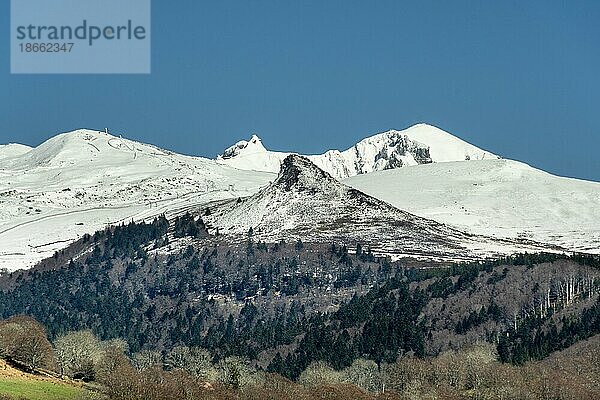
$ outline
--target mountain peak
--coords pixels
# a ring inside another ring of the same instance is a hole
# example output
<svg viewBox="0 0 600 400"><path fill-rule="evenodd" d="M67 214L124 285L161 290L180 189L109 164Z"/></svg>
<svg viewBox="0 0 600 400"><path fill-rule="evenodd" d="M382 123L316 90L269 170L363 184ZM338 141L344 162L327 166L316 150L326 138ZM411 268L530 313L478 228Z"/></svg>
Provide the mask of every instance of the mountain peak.
<svg viewBox="0 0 600 400"><path fill-rule="evenodd" d="M323 154L307 156L313 163L337 179L342 179L371 172L429 163L492 159L498 159L498 156L476 147L441 129L427 123L420 123L403 130L390 130L367 137L344 151L330 150ZM291 153L266 150L258 136L254 135L249 141L241 141L230 147L217 159L222 163L238 169L271 172L277 173L280 169L281 163Z"/></svg>
<svg viewBox="0 0 600 400"><path fill-rule="evenodd" d="M255 134L252 134L251 138L249 142L251 144L258 144L258 143L262 144L262 141L260 137Z"/></svg>
<svg viewBox="0 0 600 400"><path fill-rule="evenodd" d="M497 155L479 148L442 129L432 125L424 123L419 123L401 131L391 131L403 135L413 142L421 144L427 147L432 161L435 162L448 162L493 159L500 159Z"/></svg>
<svg viewBox="0 0 600 400"><path fill-rule="evenodd" d="M116 138L108 132L82 128L71 131L60 133L50 138L46 141L40 145L41 147L44 143L61 142L66 143L72 141L83 141L90 142L96 140L100 138Z"/></svg>
<svg viewBox="0 0 600 400"><path fill-rule="evenodd" d="M87 168L94 164L96 169L101 165L109 165L146 156L156 162L156 156L164 156L171 153L155 146L138 142L118 136L114 136L106 131L102 131L86 129L78 129L70 132L61 133L48 139L36 147L11 157L5 158L0 157L0 162L3 168L9 168L22 170L35 168L40 166L53 167L64 167L77 165L82 168Z"/></svg>
<svg viewBox="0 0 600 400"><path fill-rule="evenodd" d="M217 156L217 160L225 160L233 158L245 158L253 155L259 153L266 153L267 151L265 147L263 146L262 141L256 134L252 134L251 138L248 141L244 140L239 141L225 150L221 155Z"/></svg>
<svg viewBox="0 0 600 400"><path fill-rule="evenodd" d="M348 242L360 242L381 253L401 257L409 255L439 259L470 259L478 256L481 246L489 246L494 249L502 246L487 238L474 237L439 223L419 217L396 208L389 204L343 184L321 169L307 157L291 154L283 159L278 176L274 182L242 200L234 200L219 204L205 220L212 229L217 228L221 234L243 237L252 229L254 237L267 242L275 242L281 239L300 238L307 241L331 243L340 240ZM486 248L481 253L488 255L490 250Z"/></svg>
<svg viewBox="0 0 600 400"><path fill-rule="evenodd" d="M7 143L9 144L0 145L0 159L2 159L21 156L33 149L28 146L16 143Z"/></svg>
<svg viewBox="0 0 600 400"><path fill-rule="evenodd" d="M318 167L310 160L306 157L295 154L290 154L282 161L279 174L273 185L281 187L288 192L293 189L304 190L318 190L328 186L339 184L333 177Z"/></svg>

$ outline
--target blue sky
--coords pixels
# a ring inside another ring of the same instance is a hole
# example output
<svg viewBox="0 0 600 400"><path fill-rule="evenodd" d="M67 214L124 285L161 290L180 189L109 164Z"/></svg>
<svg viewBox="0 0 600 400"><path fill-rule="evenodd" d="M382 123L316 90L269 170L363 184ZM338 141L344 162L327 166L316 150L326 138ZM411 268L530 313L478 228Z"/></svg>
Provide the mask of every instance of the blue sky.
<svg viewBox="0 0 600 400"><path fill-rule="evenodd" d="M152 73L148 75L9 75L9 1L0 2L0 56L0 143L15 142L37 145L54 134L82 127L101 129L105 127L124 136L188 154L211 156L238 140L257 132L268 148L318 154L330 148L344 149L366 136L392 128L401 129L418 122L432 123L474 144L508 158L520 160L556 174L600 181L600 45L600 1L333 1L152 1Z"/></svg>

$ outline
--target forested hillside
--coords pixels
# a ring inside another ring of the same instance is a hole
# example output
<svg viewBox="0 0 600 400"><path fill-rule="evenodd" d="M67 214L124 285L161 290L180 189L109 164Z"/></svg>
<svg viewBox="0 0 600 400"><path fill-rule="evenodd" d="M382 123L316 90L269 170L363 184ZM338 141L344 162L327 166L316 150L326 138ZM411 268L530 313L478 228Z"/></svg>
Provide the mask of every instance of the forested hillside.
<svg viewBox="0 0 600 400"><path fill-rule="evenodd" d="M254 242L251 231L244 243L230 244L208 234L201 219L185 214L169 222L163 216L150 223L131 223L89 235L32 270L3 275L0 296L0 314L5 318L19 314L32 315L47 327L51 339L71 331L90 329L101 339L124 339L131 353L147 350L168 351L177 346L199 346L208 350L216 361L231 356L244 356L260 367L294 379L313 361L324 360L336 369L347 367L357 358L390 363L407 354L419 356L434 355L482 340L496 345L502 361L521 363L530 359L539 359L600 331L598 289L600 282L597 258L591 256L523 255L505 259L446 267L426 265L417 266L376 257L358 243L351 244L351 252L345 244L271 243Z"/></svg>

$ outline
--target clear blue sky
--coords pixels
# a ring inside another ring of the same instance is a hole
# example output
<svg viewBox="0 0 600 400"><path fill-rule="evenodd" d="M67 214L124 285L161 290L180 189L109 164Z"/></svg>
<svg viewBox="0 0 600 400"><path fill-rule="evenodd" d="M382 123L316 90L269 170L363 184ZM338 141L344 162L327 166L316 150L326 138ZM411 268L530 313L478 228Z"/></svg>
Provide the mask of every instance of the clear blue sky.
<svg viewBox="0 0 600 400"><path fill-rule="evenodd" d="M241 1L154 0L152 20L152 75L9 75L9 0L0 0L0 143L17 142L36 145L56 133L82 127L111 130L124 136L188 154L213 156L234 142L256 132L271 149L318 153L330 148L345 149L363 137L392 128L401 129L418 122L432 123L474 144L508 158L521 160L550 172L600 181L600 1L331 1Z"/></svg>

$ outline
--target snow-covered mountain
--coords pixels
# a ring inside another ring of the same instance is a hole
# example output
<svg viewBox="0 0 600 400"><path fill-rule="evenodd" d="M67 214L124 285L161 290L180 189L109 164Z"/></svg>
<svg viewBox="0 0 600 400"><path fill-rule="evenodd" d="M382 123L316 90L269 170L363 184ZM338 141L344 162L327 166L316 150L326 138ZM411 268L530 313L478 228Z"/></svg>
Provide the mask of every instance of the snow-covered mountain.
<svg viewBox="0 0 600 400"><path fill-rule="evenodd" d="M571 249L600 254L600 183L555 176L516 161L506 160L483 160L479 161L432 164L379 172L348 178L344 183L406 211L477 234L507 238L519 237L547 243L551 243Z"/></svg>
<svg viewBox="0 0 600 400"><path fill-rule="evenodd" d="M314 163L322 169L338 179L342 179L353 176L372 172L422 164L457 161L491 159L499 159L496 155L478 148L436 127L425 124L418 124L402 131L392 130L377 134L360 141L352 147L344 151L330 150L323 154L306 156ZM253 135L249 141L241 141L230 147L217 157L218 162L243 170L278 172L281 161L291 153L270 151L266 149L258 136Z"/></svg>
<svg viewBox="0 0 600 400"><path fill-rule="evenodd" d="M19 156L24 154L30 151L31 147L22 144L10 143L12 144L0 145L0 159L6 159Z"/></svg>
<svg viewBox="0 0 600 400"><path fill-rule="evenodd" d="M404 212L382 201L342 184L303 156L289 155L283 160L279 174L273 183L251 196L240 201L233 200L213 206L208 216L203 217L208 226L222 234L246 239L250 231L255 239L271 242L281 239L299 238L306 241L331 243L340 241L367 245L377 253L398 257L407 256L447 260L462 260L526 250L539 250L545 247L514 241L495 241L488 238L469 235L445 225Z"/></svg>
<svg viewBox="0 0 600 400"><path fill-rule="evenodd" d="M78 130L53 137L35 148L18 148L25 151L11 151L11 157L0 157L0 268L14 269L27 267L59 250L86 233L92 233L108 225L131 219L141 219L164 213L170 213L209 201L250 195L274 178L273 174L242 171L218 164L214 160L179 155L159 148L92 130Z"/></svg>
<svg viewBox="0 0 600 400"><path fill-rule="evenodd" d="M520 163L500 159L434 127L421 124L402 131L390 131L370 137L344 152L331 151L319 156L307 156L312 163L303 167L312 178L292 183L293 190L285 190L285 179L277 175L281 163L289 154L266 151L258 136L230 148L217 160L181 155L149 145L91 130L79 130L59 135L34 148L21 145L0 145L0 268L25 268L61 249L84 234L131 219L141 220L165 213L169 215L215 206L222 211L213 215L210 223L233 235L245 234L251 226L260 235L272 232L329 239L345 235L349 240L372 238L383 252L418 253L429 249L439 255L455 245L458 255L501 253L526 246L517 239L528 239L591 252L600 252L600 184L553 176ZM509 242L484 239L479 245L467 239L470 234L508 238ZM333 179L330 175L351 186L368 195L360 195ZM305 158L295 156L293 165L301 165ZM440 239L441 231L451 239L445 242ZM418 228L405 230L407 221ZM428 245L417 247L417 240Z"/></svg>

